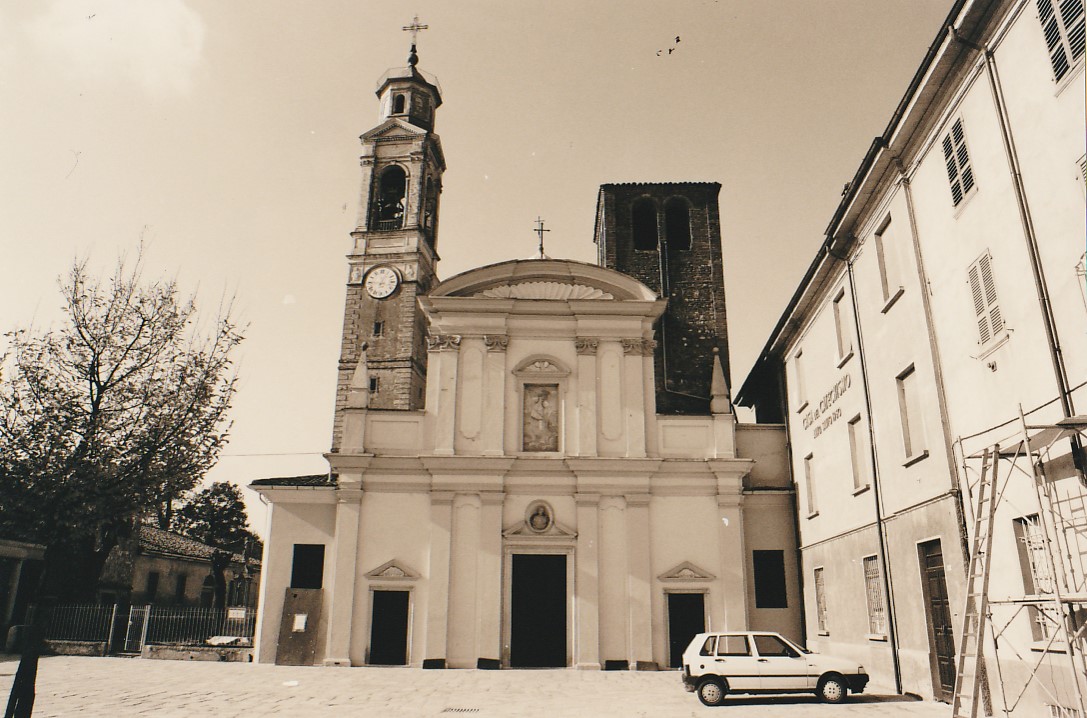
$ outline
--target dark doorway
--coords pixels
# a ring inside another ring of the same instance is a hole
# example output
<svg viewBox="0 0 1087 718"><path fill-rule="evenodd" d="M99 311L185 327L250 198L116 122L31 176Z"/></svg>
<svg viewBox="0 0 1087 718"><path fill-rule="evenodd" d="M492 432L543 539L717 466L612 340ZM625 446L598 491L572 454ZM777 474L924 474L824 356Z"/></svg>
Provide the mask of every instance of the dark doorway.
<svg viewBox="0 0 1087 718"><path fill-rule="evenodd" d="M953 695L956 675L955 664L955 647L942 554L941 542L937 539L919 545L919 556L921 564L922 583L925 599L926 615L929 631L930 654L934 663L934 692L939 700L950 701Z"/></svg>
<svg viewBox="0 0 1087 718"><path fill-rule="evenodd" d="M513 554L512 559L511 604L511 644L510 667L564 667L566 663L567 632L566 597L567 556L548 554Z"/></svg>
<svg viewBox="0 0 1087 718"><path fill-rule="evenodd" d="M370 654L369 661L370 665L407 665L407 638L409 603L409 591L375 590L373 596Z"/></svg>
<svg viewBox="0 0 1087 718"><path fill-rule="evenodd" d="M675 668L682 665L682 654L694 636L705 631L705 620L704 593L668 593L668 600L669 666Z"/></svg>

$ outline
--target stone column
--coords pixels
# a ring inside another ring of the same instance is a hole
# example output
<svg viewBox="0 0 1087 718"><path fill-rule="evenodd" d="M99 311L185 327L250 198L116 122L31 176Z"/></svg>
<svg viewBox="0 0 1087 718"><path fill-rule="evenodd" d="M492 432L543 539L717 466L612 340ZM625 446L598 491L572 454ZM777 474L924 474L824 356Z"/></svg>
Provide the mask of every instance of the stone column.
<svg viewBox="0 0 1087 718"><path fill-rule="evenodd" d="M484 363L483 398L483 411L482 446L484 455L504 455L503 439L504 435L505 403L506 353L508 342L508 335L488 335L483 337L487 352Z"/></svg>
<svg viewBox="0 0 1087 718"><path fill-rule="evenodd" d="M477 600L477 557L479 552L481 501L477 494L457 494L452 504L452 528L449 585L449 615L447 657L447 668L475 668L478 657Z"/></svg>
<svg viewBox="0 0 1087 718"><path fill-rule="evenodd" d="M578 355L577 378L578 387L577 404L578 436L577 456L595 456L597 452L597 365L596 356L598 340L593 338L577 338L574 343Z"/></svg>
<svg viewBox="0 0 1087 718"><path fill-rule="evenodd" d="M599 562L600 649L602 661L629 661L629 616L626 606L628 599L627 583L628 579L627 535L625 515L626 503L622 496L606 496L601 498L599 505Z"/></svg>
<svg viewBox="0 0 1087 718"><path fill-rule="evenodd" d="M576 641L575 664L578 669L600 669L599 570L598 506L600 499L598 494L575 494L577 509L576 585Z"/></svg>
<svg viewBox="0 0 1087 718"><path fill-rule="evenodd" d="M432 492L431 498L430 562L427 579L428 593L424 667L442 668L446 666L450 567L450 546L452 523L452 505L454 496L453 492Z"/></svg>
<svg viewBox="0 0 1087 718"><path fill-rule="evenodd" d="M742 519L742 493L734 494L719 494L717 498L718 506L718 525L720 553L720 575L719 582L722 588L722 598L725 624L722 630L747 630L748 626L746 576L746 552Z"/></svg>
<svg viewBox="0 0 1087 718"><path fill-rule="evenodd" d="M477 570L476 604L477 608L478 656L477 667L498 668L501 654L502 544L502 516L505 494L500 492L485 492L480 494L481 505Z"/></svg>
<svg viewBox="0 0 1087 718"><path fill-rule="evenodd" d="M644 366L645 339L622 339L624 358L623 385L627 456L633 458L646 456L645 405L643 372Z"/></svg>
<svg viewBox="0 0 1087 718"><path fill-rule="evenodd" d="M427 418L431 424L431 435L434 441L433 452L437 455L451 455L455 453L454 447L459 350L462 338L458 335L433 335L427 337L428 349L428 373L426 407Z"/></svg>
<svg viewBox="0 0 1087 718"><path fill-rule="evenodd" d="M332 573L329 590L329 613L327 623L328 631L324 665L348 667L352 664L349 656L352 634L352 623L355 599L355 584L362 489L340 488L336 492L336 517L332 563Z"/></svg>
<svg viewBox="0 0 1087 718"><path fill-rule="evenodd" d="M640 667L649 668L653 660L652 645L652 597L653 579L651 573L650 548L650 528L649 511L650 497L647 493L626 496L626 517L628 541L627 549L629 573L628 584L628 602L629 612L631 668Z"/></svg>

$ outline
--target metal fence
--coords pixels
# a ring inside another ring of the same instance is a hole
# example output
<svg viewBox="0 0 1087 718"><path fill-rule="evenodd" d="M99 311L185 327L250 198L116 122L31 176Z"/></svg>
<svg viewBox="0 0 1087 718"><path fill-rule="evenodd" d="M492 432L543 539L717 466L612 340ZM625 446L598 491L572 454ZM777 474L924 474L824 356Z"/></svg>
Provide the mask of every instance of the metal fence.
<svg viewBox="0 0 1087 718"><path fill-rule="evenodd" d="M228 638L239 638L234 643L249 644L254 633L256 614L254 609L238 607L222 609L173 606L63 605L44 607L32 607L28 620L36 624L45 640L105 642L110 652L140 652L145 644L188 646L232 643ZM212 637L227 637L215 642Z"/></svg>

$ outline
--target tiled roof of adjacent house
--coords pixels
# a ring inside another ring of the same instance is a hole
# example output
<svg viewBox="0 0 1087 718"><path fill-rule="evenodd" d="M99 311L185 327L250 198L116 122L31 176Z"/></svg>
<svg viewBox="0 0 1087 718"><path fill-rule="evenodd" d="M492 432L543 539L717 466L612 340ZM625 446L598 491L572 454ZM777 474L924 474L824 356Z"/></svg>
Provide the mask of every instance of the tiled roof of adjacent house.
<svg viewBox="0 0 1087 718"><path fill-rule="evenodd" d="M215 548L194 539L151 526L143 525L139 527L139 538L140 550L146 553L155 553L169 556L209 561L214 552ZM231 560L240 564L243 559L241 554L234 553ZM259 559L250 556L249 561L251 565L259 565Z"/></svg>
<svg viewBox="0 0 1087 718"><path fill-rule="evenodd" d="M283 477L260 479L255 480L251 482L251 486L304 486L319 487L326 486L333 487L337 485L337 476L328 474L316 474L291 477Z"/></svg>

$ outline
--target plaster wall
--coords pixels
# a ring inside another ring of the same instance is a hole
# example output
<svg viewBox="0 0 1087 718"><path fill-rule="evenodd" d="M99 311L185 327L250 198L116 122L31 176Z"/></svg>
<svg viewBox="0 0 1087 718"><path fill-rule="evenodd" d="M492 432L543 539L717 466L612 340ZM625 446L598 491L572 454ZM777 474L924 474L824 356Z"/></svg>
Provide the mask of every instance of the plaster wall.
<svg viewBox="0 0 1087 718"><path fill-rule="evenodd" d="M799 570L794 521L795 499L793 493L759 493L747 492L744 497L743 529L748 591L746 600L749 629L775 631L795 641L803 642L801 574ZM753 553L759 550L779 550L783 553L786 590L786 606L781 608L760 607L756 600Z"/></svg>
<svg viewBox="0 0 1087 718"><path fill-rule="evenodd" d="M275 500L269 503L269 523L262 564L260 600L260 629L256 639L258 663L274 663L285 590L290 585L293 556L293 544L325 544L324 585L328 586L332 563L332 545L335 527L335 506L331 503L291 503L285 495L282 500ZM325 619L329 612L329 596L326 590L320 623L317 628L319 637L328 634ZM319 639L315 659L317 665L324 659L325 641ZM306 492L310 500L318 497L314 492Z"/></svg>

